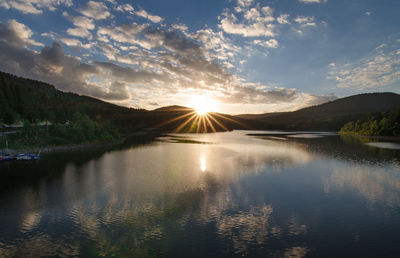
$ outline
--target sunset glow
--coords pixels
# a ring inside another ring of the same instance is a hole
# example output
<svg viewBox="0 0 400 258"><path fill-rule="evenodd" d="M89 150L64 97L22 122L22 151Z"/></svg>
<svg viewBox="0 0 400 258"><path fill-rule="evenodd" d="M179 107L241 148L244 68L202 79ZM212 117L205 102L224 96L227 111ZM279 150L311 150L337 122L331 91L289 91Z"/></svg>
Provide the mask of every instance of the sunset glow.
<svg viewBox="0 0 400 258"><path fill-rule="evenodd" d="M195 109L197 114L203 116L209 112L217 111L214 109L216 108L212 100L204 96L194 96L191 101L191 104L188 105L190 105Z"/></svg>

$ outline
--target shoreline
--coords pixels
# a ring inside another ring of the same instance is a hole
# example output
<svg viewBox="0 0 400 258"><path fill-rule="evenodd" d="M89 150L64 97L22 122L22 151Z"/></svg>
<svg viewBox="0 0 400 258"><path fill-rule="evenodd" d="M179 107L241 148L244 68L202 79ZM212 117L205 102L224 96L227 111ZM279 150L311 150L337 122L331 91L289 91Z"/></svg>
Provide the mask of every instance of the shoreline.
<svg viewBox="0 0 400 258"><path fill-rule="evenodd" d="M358 137L363 138L374 140L392 141L399 142L400 142L400 136L378 136L368 135L364 135L349 133L337 133L340 135L346 135Z"/></svg>
<svg viewBox="0 0 400 258"><path fill-rule="evenodd" d="M6 153L11 155L15 155L23 153L30 153L34 154L41 153L49 153L69 151L73 151L89 149L93 148L108 147L120 145L131 142L132 144L137 143L143 143L156 138L157 137L162 135L164 133L158 132L149 132L141 131L126 135L118 139L110 141L104 142L85 143L79 144L58 145L48 146L38 146L26 148L16 149L8 148L10 149L0 149L0 153Z"/></svg>
<svg viewBox="0 0 400 258"><path fill-rule="evenodd" d="M34 147L19 149L0 149L0 153L6 153L11 155L15 155L23 153L31 153L35 154L40 153L40 154L45 153L50 153L67 151L71 151L88 149L92 148L119 145L125 142L126 138L122 138L111 142L97 143L74 144L66 145L58 145L50 146L38 147Z"/></svg>

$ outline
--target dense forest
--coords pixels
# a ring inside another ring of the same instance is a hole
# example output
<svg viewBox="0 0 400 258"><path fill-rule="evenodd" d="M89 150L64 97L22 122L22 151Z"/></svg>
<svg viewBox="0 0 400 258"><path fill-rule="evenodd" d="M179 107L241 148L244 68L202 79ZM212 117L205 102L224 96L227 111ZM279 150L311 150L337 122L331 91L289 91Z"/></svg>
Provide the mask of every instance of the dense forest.
<svg viewBox="0 0 400 258"><path fill-rule="evenodd" d="M395 109L385 112L378 112L370 114L356 121L351 121L347 123L341 128L340 133L348 133L361 135L380 136L400 136L400 109Z"/></svg>

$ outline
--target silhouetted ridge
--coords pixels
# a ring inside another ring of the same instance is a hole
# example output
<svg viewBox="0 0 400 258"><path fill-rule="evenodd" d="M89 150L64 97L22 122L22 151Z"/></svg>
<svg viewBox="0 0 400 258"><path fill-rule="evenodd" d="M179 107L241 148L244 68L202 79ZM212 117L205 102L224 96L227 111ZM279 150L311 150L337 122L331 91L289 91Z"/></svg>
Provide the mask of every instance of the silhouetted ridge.
<svg viewBox="0 0 400 258"><path fill-rule="evenodd" d="M356 120L370 113L387 111L396 108L400 108L400 95L398 94L387 92L389 93L368 93L351 96L332 101L319 105L308 107L292 112L286 112L275 115L271 113L256 115L239 115L239 117L256 120L262 122L264 129L292 129L315 130L338 130L346 123L350 121Z"/></svg>

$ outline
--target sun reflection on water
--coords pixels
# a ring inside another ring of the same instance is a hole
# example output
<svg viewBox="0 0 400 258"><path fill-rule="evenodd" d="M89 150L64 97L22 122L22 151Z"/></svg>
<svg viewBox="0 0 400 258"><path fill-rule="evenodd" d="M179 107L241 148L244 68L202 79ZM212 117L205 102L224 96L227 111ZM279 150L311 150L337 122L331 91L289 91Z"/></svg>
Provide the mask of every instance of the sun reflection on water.
<svg viewBox="0 0 400 258"><path fill-rule="evenodd" d="M204 156L201 156L200 161L200 167L202 172L204 173L206 170L206 161Z"/></svg>

